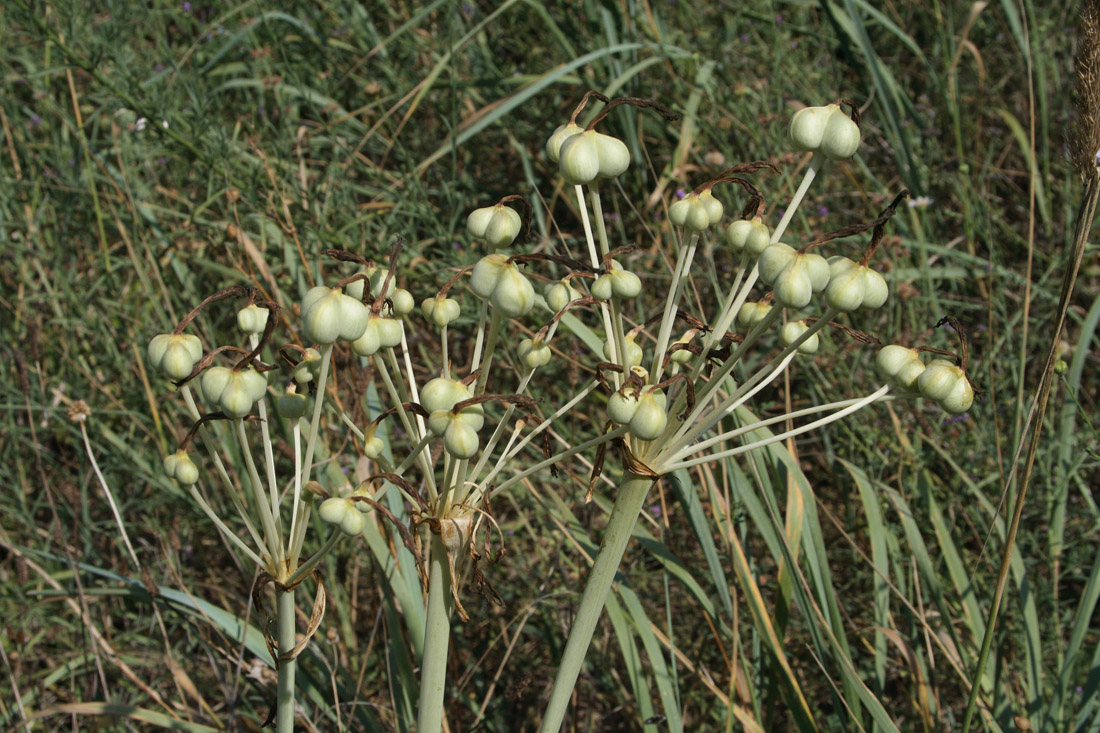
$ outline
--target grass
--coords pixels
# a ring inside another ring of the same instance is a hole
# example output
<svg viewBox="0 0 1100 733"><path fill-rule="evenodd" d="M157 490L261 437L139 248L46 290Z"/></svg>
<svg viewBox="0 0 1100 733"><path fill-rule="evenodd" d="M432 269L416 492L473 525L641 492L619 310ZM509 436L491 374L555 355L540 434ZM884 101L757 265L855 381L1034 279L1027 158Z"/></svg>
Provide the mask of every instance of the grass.
<svg viewBox="0 0 1100 733"><path fill-rule="evenodd" d="M77 4L32 5L19 0L3 11L0 179L0 344L2 532L0 714L7 726L34 716L44 729L87 726L93 714L157 726L154 714L217 728L262 724L274 689L260 641L241 642L241 624L257 625L249 572L159 466L181 435L181 413L145 365L144 345L215 288L254 283L290 303L322 275L321 249L339 246L381 258L398 235L410 242L403 266L414 294L439 285L470 255L462 224L467 211L515 191L539 191L538 235L581 246L572 208L540 146L587 88L658 98L686 116L678 127L626 113L607 120L636 158L612 204L611 236L643 245L632 264L659 290L672 234L662 216L671 197L735 161L774 158L791 177L764 179L773 214L797 183L799 160L782 141L791 100L814 104L842 96L868 103L861 155L823 179L792 231L800 239L867 217L905 185L932 203L904 211L886 252L893 297L885 312L852 325L904 343L949 343L932 325L949 313L966 325L981 398L967 420L946 420L933 406L881 406L796 444L664 481L623 567L618 597L600 628L574 706L574 729L661 729L659 717L691 729L824 729L956 729L961 723L996 577L1012 495L1001 504L1054 319L1081 186L1061 150L1071 106L1072 64L1062 42L1075 20L1069 11L1039 4L879 9L855 0L699 8L663 3L582 4L580 11L536 2L400 5L364 10L350 3L118 4L99 14ZM1097 270L1089 249L1069 315L1065 379L1055 383L992 657L980 679L985 730L1014 730L1013 716L1030 717L1034 729L1096 730L1098 540L1095 382L1088 379L1095 356ZM487 573L504 607L469 598L472 619L455 633L448 716L452 729L508 730L538 717L610 498L582 504L586 465L569 469L578 482L528 482L497 508L510 552ZM328 560L329 617L300 668L311 719L321 728L408 729L416 699L416 574L394 575L390 538L380 533ZM835 337L759 410L771 413L785 398L825 403L874 379L869 354ZM143 568L134 568L67 406L86 400L92 453L113 493ZM580 362L561 364L561 388L587 379ZM204 337L226 326L227 307L198 322ZM802 723L789 711L805 699ZM583 436L587 414L570 427Z"/></svg>

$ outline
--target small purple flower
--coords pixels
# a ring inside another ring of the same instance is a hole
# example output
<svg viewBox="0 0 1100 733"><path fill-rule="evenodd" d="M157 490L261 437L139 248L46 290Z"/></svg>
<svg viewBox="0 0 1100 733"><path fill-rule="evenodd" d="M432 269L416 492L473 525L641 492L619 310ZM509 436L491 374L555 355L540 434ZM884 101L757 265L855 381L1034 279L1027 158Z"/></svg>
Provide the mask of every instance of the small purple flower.
<svg viewBox="0 0 1100 733"><path fill-rule="evenodd" d="M676 195L677 199L681 199L685 197L686 193L684 189L680 188L679 187L676 191Z"/></svg>
<svg viewBox="0 0 1100 733"><path fill-rule="evenodd" d="M42 124L43 120L41 116L36 113L32 113L29 119L29 121L32 127L37 127Z"/></svg>
<svg viewBox="0 0 1100 733"><path fill-rule="evenodd" d="M462 251L462 247L459 241L454 241L452 244L454 250L458 251Z"/></svg>
<svg viewBox="0 0 1100 733"><path fill-rule="evenodd" d="M161 156L156 159L157 166L158 165L163 166L167 164L168 160L165 156Z"/></svg>
<svg viewBox="0 0 1100 733"><path fill-rule="evenodd" d="M823 205L819 205L817 209L818 216L823 217L827 217L829 212L827 207Z"/></svg>
<svg viewBox="0 0 1100 733"><path fill-rule="evenodd" d="M649 508L651 515L655 518L660 518L662 512L660 504L655 504Z"/></svg>
<svg viewBox="0 0 1100 733"><path fill-rule="evenodd" d="M750 38L748 34L742 34L740 37L740 42L745 43L749 42Z"/></svg>
<svg viewBox="0 0 1100 733"><path fill-rule="evenodd" d="M619 221L620 217L618 213L614 212L608 212L604 214L604 220L610 223L615 223Z"/></svg>
<svg viewBox="0 0 1100 733"><path fill-rule="evenodd" d="M154 70L158 72L164 70L165 67L164 64L159 63L155 65Z"/></svg>
<svg viewBox="0 0 1100 733"><path fill-rule="evenodd" d="M185 1L182 5L182 10L186 13L190 13L192 10L192 4L189 2Z"/></svg>
<svg viewBox="0 0 1100 733"><path fill-rule="evenodd" d="M778 24L782 24L784 23L784 19L783 15L777 14L775 17L775 23Z"/></svg>
<svg viewBox="0 0 1100 733"><path fill-rule="evenodd" d="M965 413L960 415L954 416L947 419L944 422L945 425L953 425L968 421L969 419L969 413Z"/></svg>

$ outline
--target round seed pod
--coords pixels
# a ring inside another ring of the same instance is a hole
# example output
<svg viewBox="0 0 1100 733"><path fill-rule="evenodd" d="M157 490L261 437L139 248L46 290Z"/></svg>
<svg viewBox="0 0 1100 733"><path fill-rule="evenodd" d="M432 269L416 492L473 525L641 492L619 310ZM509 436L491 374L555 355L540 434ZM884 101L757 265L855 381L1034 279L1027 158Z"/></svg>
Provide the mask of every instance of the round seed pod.
<svg viewBox="0 0 1100 733"><path fill-rule="evenodd" d="M183 485L188 486L194 485L198 480L198 469L187 452L182 450L164 457L163 466L166 474Z"/></svg>
<svg viewBox="0 0 1100 733"><path fill-rule="evenodd" d="M584 131L568 137L561 145L559 156L559 169L566 182L572 185L581 185L589 183L597 178L601 171L600 148L595 137L599 134L594 131Z"/></svg>
<svg viewBox="0 0 1100 733"><path fill-rule="evenodd" d="M368 357L377 353L381 347L381 340L378 325L379 318L371 316L367 326L363 334L351 344L353 350L358 356Z"/></svg>
<svg viewBox="0 0 1100 733"><path fill-rule="evenodd" d="M571 122L556 128L554 132L547 141L545 148L547 156L553 163L558 163L560 158L560 150L565 141L576 134L583 132L583 128L575 123Z"/></svg>
<svg viewBox="0 0 1100 733"><path fill-rule="evenodd" d="M610 300L614 293L612 284L613 280L613 276L609 273L598 276L590 288L590 292L594 298L602 301L606 301Z"/></svg>
<svg viewBox="0 0 1100 733"><path fill-rule="evenodd" d="M968 380L964 375L955 385L947 396L939 401L940 406L949 414L956 415L962 414L968 411L973 403L974 397L973 389Z"/></svg>
<svg viewBox="0 0 1100 733"><path fill-rule="evenodd" d="M331 289L322 286L310 290L302 303L302 321L305 333L309 340L322 344L331 344L338 340L353 341L361 337L367 326L369 312L362 302L342 293L339 288Z"/></svg>
<svg viewBox="0 0 1100 733"><path fill-rule="evenodd" d="M502 270L499 280L491 295L490 300L495 308L507 317L512 318L522 317L532 310L535 300L534 290L528 278L520 272L513 263Z"/></svg>
<svg viewBox="0 0 1100 733"><path fill-rule="evenodd" d="M383 453L385 449L385 445L384 441L376 436L372 436L363 443L363 454L368 458L372 460L377 460Z"/></svg>
<svg viewBox="0 0 1100 733"><path fill-rule="evenodd" d="M653 440L659 437L664 431L667 425L667 416L663 403L657 399L656 394L661 391L649 388L639 396L637 408L629 422L629 431L636 437L642 440Z"/></svg>
<svg viewBox="0 0 1100 733"><path fill-rule="evenodd" d="M391 297L392 306L394 315L401 317L405 316L412 312L415 308L415 300L410 292L401 288L396 288Z"/></svg>
<svg viewBox="0 0 1100 733"><path fill-rule="evenodd" d="M741 327L746 329L754 327L764 319L772 309L771 305L766 303L750 302L745 302L738 312L736 320Z"/></svg>
<svg viewBox="0 0 1100 733"><path fill-rule="evenodd" d="M643 358L643 350L630 335L624 338L624 346L627 368L635 367L640 365ZM612 361L611 353L612 351L609 342L605 341L603 345L603 356L605 360Z"/></svg>
<svg viewBox="0 0 1100 733"><path fill-rule="evenodd" d="M965 373L961 369L951 362L943 359L936 359L929 363L921 374L918 380L918 387L923 397L939 402L950 396L960 380L966 381Z"/></svg>
<svg viewBox="0 0 1100 733"><path fill-rule="evenodd" d="M761 254L758 261L759 278L765 285L771 285L783 270L787 268L795 259L797 252L788 245L780 242L768 246Z"/></svg>
<svg viewBox="0 0 1100 733"><path fill-rule="evenodd" d="M749 220L740 219L732 222L726 230L726 240L735 251L747 251L750 255L760 256L770 244L770 232L759 216Z"/></svg>
<svg viewBox="0 0 1100 733"><path fill-rule="evenodd" d="M332 497L322 502L318 510L319 515L323 521L336 526L347 535L356 536L361 533L365 525L363 514L355 507L356 503L349 498L343 497Z"/></svg>
<svg viewBox="0 0 1100 733"><path fill-rule="evenodd" d="M307 414L309 406L309 398L304 394L293 391L287 391L276 399L275 404L276 412L285 419L294 420L301 418Z"/></svg>
<svg viewBox="0 0 1100 733"><path fill-rule="evenodd" d="M467 222L467 231L475 238L482 239L495 248L503 248L511 245L522 229L522 220L519 214L512 208L503 204L498 204L493 206L477 209L469 215Z"/></svg>
<svg viewBox="0 0 1100 733"><path fill-rule="evenodd" d="M628 424L633 416L638 406L638 398L637 391L631 387L627 387L625 396L621 391L617 391L611 395L608 401L607 410L607 414L610 420L617 424Z"/></svg>
<svg viewBox="0 0 1100 733"><path fill-rule="evenodd" d="M711 190L707 189L699 194L699 201L707 213L709 225L713 226L720 222L724 213L724 209L723 205L718 199L714 197Z"/></svg>
<svg viewBox="0 0 1100 733"><path fill-rule="evenodd" d="M789 346L797 341L808 329L807 325L802 321L790 321L781 329L780 336L780 340L785 346ZM806 355L811 355L816 354L819 348L819 338L817 333L814 333L797 347L797 352Z"/></svg>
<svg viewBox="0 0 1100 733"><path fill-rule="evenodd" d="M213 366L204 371L201 378L201 386L203 394L207 399L207 401L216 402L223 391L228 384L232 376L232 371L230 368L221 366Z"/></svg>
<svg viewBox="0 0 1100 733"><path fill-rule="evenodd" d="M555 312L559 312L571 301L581 298L583 296L570 285L564 281L560 281L548 284L544 291L544 296L548 306Z"/></svg>
<svg viewBox="0 0 1100 733"><path fill-rule="evenodd" d="M918 389L917 382L925 367L918 352L903 346L892 344L881 348L876 356L876 366L878 370L892 386L907 391L914 391Z"/></svg>
<svg viewBox="0 0 1100 733"><path fill-rule="evenodd" d="M676 225L692 231L699 232L704 231L710 224L710 219L706 208L700 200L700 197L693 193L689 193L683 198L670 205L668 214L670 222Z"/></svg>
<svg viewBox="0 0 1100 733"><path fill-rule="evenodd" d="M492 294L500 280L502 273L510 266L507 255L499 253L492 253L482 258L475 266L470 279L470 287L476 294L484 298L489 298Z"/></svg>
<svg viewBox="0 0 1100 733"><path fill-rule="evenodd" d="M421 311L426 320L441 328L457 320L461 313L461 307L457 300L449 298L440 298L432 297L424 300L421 304Z"/></svg>
<svg viewBox="0 0 1100 733"><path fill-rule="evenodd" d="M639 277L635 273L625 270L621 270L611 273L611 285L613 294L622 299L632 299L638 296L641 290L641 282Z"/></svg>
<svg viewBox="0 0 1100 733"><path fill-rule="evenodd" d="M889 289L884 277L878 272L869 268L864 268L864 284L866 290L862 306L865 309L876 309L884 305L889 295Z"/></svg>
<svg viewBox="0 0 1100 733"><path fill-rule="evenodd" d="M788 308L799 310L808 305L813 296L813 284L806 264L799 256L794 261L778 275L773 284L776 304Z"/></svg>
<svg viewBox="0 0 1100 733"><path fill-rule="evenodd" d="M532 339L527 338L521 341L517 349L517 353L521 361L527 370L532 371L538 367L543 366L548 363L551 357L552 353L548 345L540 341L537 343Z"/></svg>
<svg viewBox="0 0 1100 733"><path fill-rule="evenodd" d="M472 458L477 452L479 448L479 440L476 430L461 420L452 420L443 435L444 443L444 449L453 457L460 460Z"/></svg>
<svg viewBox="0 0 1100 733"><path fill-rule="evenodd" d="M320 352L312 348L308 348L304 351L302 360L296 366L293 373L293 377L296 383L304 385L318 378L322 359Z"/></svg>
<svg viewBox="0 0 1100 733"><path fill-rule="evenodd" d="M852 157L858 150L861 140L860 130L858 125L836 105L829 105L835 110L829 118L823 133L819 149L821 153L831 160L843 160Z"/></svg>
<svg viewBox="0 0 1100 733"><path fill-rule="evenodd" d="M473 397L468 388L459 381L443 377L438 377L429 381L420 392L420 405L431 414L437 411L450 411L459 402Z"/></svg>
<svg viewBox="0 0 1100 733"><path fill-rule="evenodd" d="M819 107L807 107L800 110L793 115L789 125L788 134L792 143L797 150L809 152L815 152L820 148L827 126L833 115L840 108L834 105Z"/></svg>
<svg viewBox="0 0 1100 733"><path fill-rule="evenodd" d="M252 304L240 310L237 314L237 322L239 330L247 334L257 335L262 334L266 327L269 315L269 309Z"/></svg>
<svg viewBox="0 0 1100 733"><path fill-rule="evenodd" d="M189 376L195 365L203 356L201 343L197 337L189 334L159 334L151 340L147 349L147 355L152 366L161 371L170 379L179 380Z"/></svg>
<svg viewBox="0 0 1100 733"><path fill-rule="evenodd" d="M694 355L689 349L678 349L670 354L670 360L674 363L682 365L690 362ZM694 338L694 331L688 330L674 343L679 344L689 344Z"/></svg>
<svg viewBox="0 0 1100 733"><path fill-rule="evenodd" d="M859 266L850 259L838 256L829 259L831 276L829 283L825 290L825 298L827 305L841 312L852 312L859 308L863 301L866 293L863 275Z"/></svg>
<svg viewBox="0 0 1100 733"><path fill-rule="evenodd" d="M630 163L630 154L628 149L622 141L614 137L600 133L596 133L596 144L599 162L598 176L602 178L614 178L626 171Z"/></svg>

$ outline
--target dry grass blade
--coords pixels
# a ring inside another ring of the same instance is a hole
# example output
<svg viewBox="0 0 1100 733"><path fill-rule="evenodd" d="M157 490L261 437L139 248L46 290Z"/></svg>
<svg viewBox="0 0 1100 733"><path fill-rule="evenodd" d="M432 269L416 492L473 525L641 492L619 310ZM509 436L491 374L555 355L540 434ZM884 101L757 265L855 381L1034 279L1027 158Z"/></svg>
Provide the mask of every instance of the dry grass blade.
<svg viewBox="0 0 1100 733"><path fill-rule="evenodd" d="M996 586L975 674L980 675L990 651L1000 605L1008 579L1011 560L1042 432L1042 427L1051 389L1061 336L1100 194L1100 171L1097 167L1096 153L1100 142L1100 118L1097 111L1100 100L1100 0L1087 0L1082 10L1080 21L1081 46L1077 60L1077 103L1080 116L1071 139L1073 161L1086 186L1076 217L1072 248L1068 254L1056 318L1039 386L1030 417L1031 433L1022 435L1021 442L1027 439L1027 453L1019 484ZM977 704L979 685L974 684L971 689L962 730L967 733Z"/></svg>

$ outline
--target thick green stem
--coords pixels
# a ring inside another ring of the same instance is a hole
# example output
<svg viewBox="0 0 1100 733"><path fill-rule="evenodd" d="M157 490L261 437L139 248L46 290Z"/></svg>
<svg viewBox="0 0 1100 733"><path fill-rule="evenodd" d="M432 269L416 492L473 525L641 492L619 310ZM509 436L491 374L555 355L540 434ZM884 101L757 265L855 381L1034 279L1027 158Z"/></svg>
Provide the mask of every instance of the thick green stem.
<svg viewBox="0 0 1100 733"><path fill-rule="evenodd" d="M450 617L452 603L450 591L450 575L446 550L440 537L432 533L429 578L429 586L418 712L418 733L438 733L442 728L447 661L449 649Z"/></svg>
<svg viewBox="0 0 1100 733"><path fill-rule="evenodd" d="M556 733L560 730L571 695L582 667L591 640L638 516L654 479L631 475L622 482L608 522L602 543L587 581L556 677L540 730L544 733Z"/></svg>
<svg viewBox="0 0 1100 733"><path fill-rule="evenodd" d="M282 659L283 655L291 651L295 644L295 610L293 589L285 591L276 587L277 617L277 646L280 659L278 663L278 683L276 721L277 733L293 733L294 725L296 659Z"/></svg>

